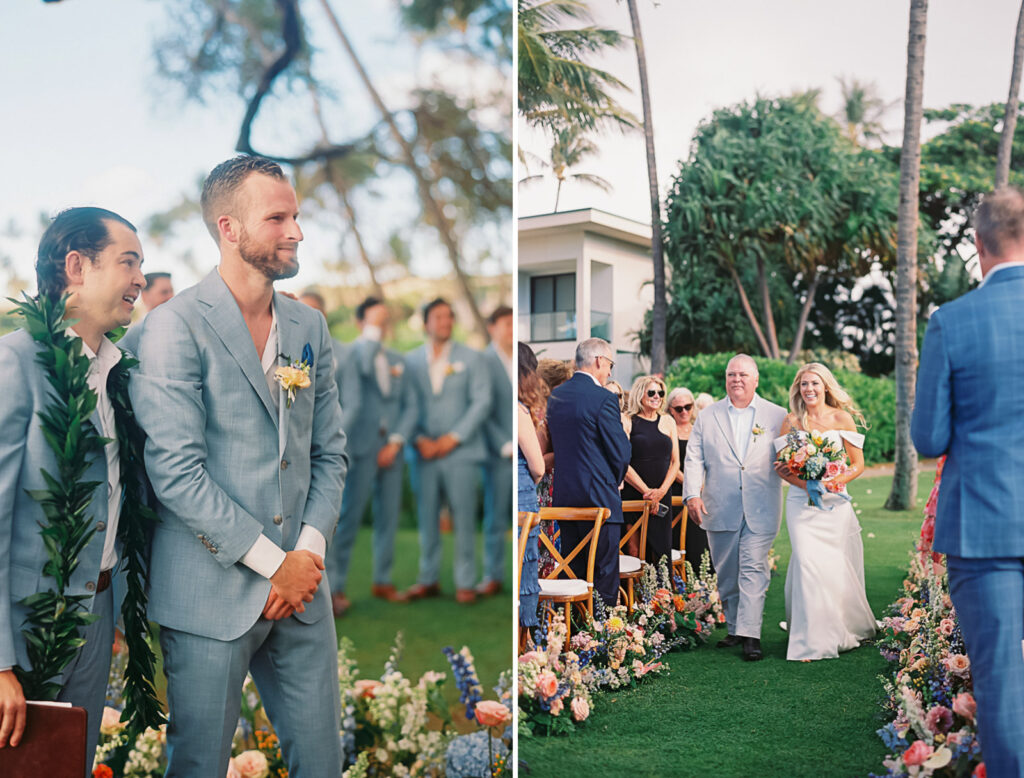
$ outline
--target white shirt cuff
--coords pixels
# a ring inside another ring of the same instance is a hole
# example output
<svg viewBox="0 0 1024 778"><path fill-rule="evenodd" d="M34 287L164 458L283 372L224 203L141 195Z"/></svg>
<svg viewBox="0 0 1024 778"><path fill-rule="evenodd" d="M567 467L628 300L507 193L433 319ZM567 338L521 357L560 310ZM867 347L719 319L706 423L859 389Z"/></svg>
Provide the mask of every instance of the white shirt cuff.
<svg viewBox="0 0 1024 778"><path fill-rule="evenodd" d="M381 342L383 333L381 328L375 325L365 324L361 334L368 339L377 342Z"/></svg>
<svg viewBox="0 0 1024 778"><path fill-rule="evenodd" d="M278 570L285 560L286 552L262 533L250 548L239 560L248 567L263 577L269 580Z"/></svg>
<svg viewBox="0 0 1024 778"><path fill-rule="evenodd" d="M9 666L11 667L0 668L0 672L5 672L13 670L13 666Z"/></svg>
<svg viewBox="0 0 1024 778"><path fill-rule="evenodd" d="M295 550L308 550L324 559L325 557L327 545L326 540L321 532L310 524L303 524L296 545Z"/></svg>
<svg viewBox="0 0 1024 778"><path fill-rule="evenodd" d="M513 447L512 441L506 441L503 445L501 449L500 456L503 458L511 458L514 452Z"/></svg>
<svg viewBox="0 0 1024 778"><path fill-rule="evenodd" d="M404 446L405 442L404 436L396 433L392 433L387 439L388 444L396 444L400 446Z"/></svg>

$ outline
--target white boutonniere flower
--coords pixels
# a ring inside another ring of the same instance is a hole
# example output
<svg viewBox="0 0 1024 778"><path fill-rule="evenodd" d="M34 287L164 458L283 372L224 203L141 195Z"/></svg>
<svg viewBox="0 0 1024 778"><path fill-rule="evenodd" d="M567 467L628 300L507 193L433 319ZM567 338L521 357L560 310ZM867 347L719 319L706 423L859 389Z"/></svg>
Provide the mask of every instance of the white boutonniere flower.
<svg viewBox="0 0 1024 778"><path fill-rule="evenodd" d="M752 434L755 438L764 434L765 430L761 425L755 424L751 430Z"/></svg>
<svg viewBox="0 0 1024 778"><path fill-rule="evenodd" d="M462 362L455 362L449 364L446 371L446 375L452 375L463 372L465 369L465 364Z"/></svg>

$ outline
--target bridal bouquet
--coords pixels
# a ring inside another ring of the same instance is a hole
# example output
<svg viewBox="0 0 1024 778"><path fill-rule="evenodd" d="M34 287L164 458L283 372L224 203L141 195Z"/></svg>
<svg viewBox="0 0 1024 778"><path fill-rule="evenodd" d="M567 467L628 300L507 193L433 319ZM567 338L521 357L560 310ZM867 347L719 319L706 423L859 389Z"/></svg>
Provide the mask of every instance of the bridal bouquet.
<svg viewBox="0 0 1024 778"><path fill-rule="evenodd" d="M787 464L791 473L802 480L807 481L809 504L822 508L821 497L823 488L829 491L849 499L843 483L835 483L834 479L848 470L845 450L840 443L836 443L816 433L795 430L776 440L776 445L780 446L775 461Z"/></svg>

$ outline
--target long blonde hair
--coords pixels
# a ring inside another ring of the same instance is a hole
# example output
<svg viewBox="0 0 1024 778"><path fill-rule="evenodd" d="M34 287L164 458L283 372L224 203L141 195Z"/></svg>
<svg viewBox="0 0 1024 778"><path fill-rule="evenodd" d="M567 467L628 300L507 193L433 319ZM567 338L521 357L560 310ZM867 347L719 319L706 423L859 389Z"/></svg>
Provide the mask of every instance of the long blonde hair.
<svg viewBox="0 0 1024 778"><path fill-rule="evenodd" d="M790 390L790 408L805 430L809 429L808 411L799 389L800 380L805 373L812 372L822 380L825 388L825 396L824 401L827 406L848 412L862 428L869 428L862 413L854 404L851 397L839 384L830 370L823 364L814 362L805 364L798 370Z"/></svg>
<svg viewBox="0 0 1024 778"><path fill-rule="evenodd" d="M644 394L651 383L657 383L664 393L668 391L663 380L657 376L651 375L644 375L639 377L635 380L629 393L628 401L625 412L627 416L631 416L639 414L643 411L642 400ZM657 411L659 415L664 414L666 398L663 394L661 399L661 403Z"/></svg>

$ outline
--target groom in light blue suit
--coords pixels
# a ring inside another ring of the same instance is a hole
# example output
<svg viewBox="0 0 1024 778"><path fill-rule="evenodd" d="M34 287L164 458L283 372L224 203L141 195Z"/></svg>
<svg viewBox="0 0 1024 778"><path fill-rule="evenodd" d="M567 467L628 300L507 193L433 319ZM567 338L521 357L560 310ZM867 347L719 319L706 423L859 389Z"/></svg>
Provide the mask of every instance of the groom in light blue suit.
<svg viewBox="0 0 1024 778"><path fill-rule="evenodd" d="M457 601L467 605L475 600L474 582L476 574L475 556L479 469L488 456L482 428L492 405L488 373L482 362L480 353L451 339L454 317L451 307L445 300L438 298L424 306L424 320L428 342L409 354L406 361L408 377L412 383L418 403L417 425L414 438L417 455L420 560L418 582L406 592L410 599L440 595L441 543L439 525L442 492L446 495L451 508L455 538L454 575Z"/></svg>
<svg viewBox="0 0 1024 778"><path fill-rule="evenodd" d="M390 601L405 600L392 583L394 548L401 501L404 460L401 455L403 446L411 437L417 421L417 406L410 383L406 379L403 355L382 345L382 340L389 328L389 310L382 300L369 296L356 308L355 315L361 334L349 347L349 357L339 379L342 408L342 422L349 444L350 465L337 532L327 566L335 615L341 615L350 605L345 591L352 550L365 508L372 498L373 536L373 596Z"/></svg>
<svg viewBox="0 0 1024 778"><path fill-rule="evenodd" d="M978 288L941 307L931 315L923 344L912 423L913 444L924 456L947 456L938 497L933 547L947 556L950 591L970 660L982 753L989 778L1024 776L1024 655L1024 445L1024 333L1024 193L1016 189L1002 189L985 197L975 215L976 240L983 281Z"/></svg>
<svg viewBox="0 0 1024 778"><path fill-rule="evenodd" d="M242 155L217 166L205 182L201 201L204 219L220 250L220 265L201 282L152 312L144 322L139 349L143 366L132 383L132 399L147 437L146 464L159 503L160 524L152 541L150 617L160 624L169 710L167 775L209 778L225 775L246 672L251 672L278 735L289 773L300 778L341 776L335 627L325 586L321 586L323 559L337 520L347 463L329 334L324 317L304 305L274 292L273 281L297 273L298 209L296 194L276 162Z"/></svg>

